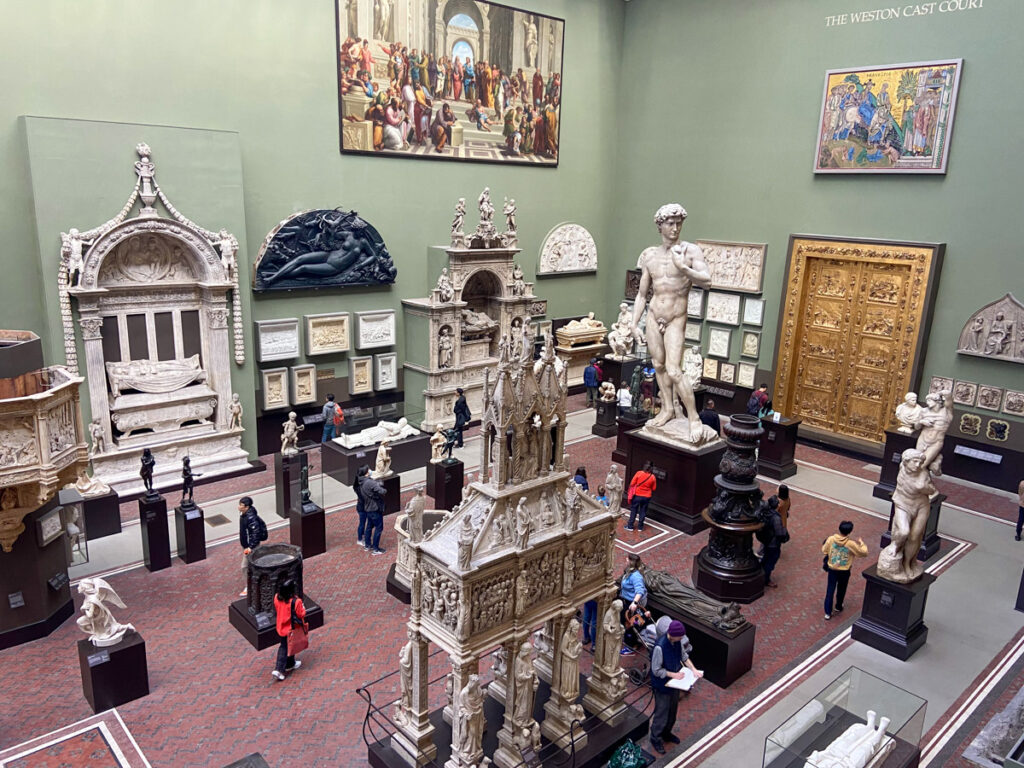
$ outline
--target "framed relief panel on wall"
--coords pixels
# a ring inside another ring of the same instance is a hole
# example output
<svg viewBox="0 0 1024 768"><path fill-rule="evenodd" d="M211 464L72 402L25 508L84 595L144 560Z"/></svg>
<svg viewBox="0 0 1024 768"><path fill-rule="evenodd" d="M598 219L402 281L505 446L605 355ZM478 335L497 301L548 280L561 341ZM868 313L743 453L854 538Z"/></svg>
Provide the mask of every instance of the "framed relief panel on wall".
<svg viewBox="0 0 1024 768"><path fill-rule="evenodd" d="M322 355L346 352L351 349L349 322L349 312L331 313L304 316L306 337L306 354L310 356Z"/></svg>
<svg viewBox="0 0 1024 768"><path fill-rule="evenodd" d="M316 365L311 364L291 367L292 405L300 405L316 402L317 398L316 383Z"/></svg>
<svg viewBox="0 0 1024 768"><path fill-rule="evenodd" d="M700 342L702 326L699 322L691 321L687 323L684 333L684 340Z"/></svg>
<svg viewBox="0 0 1024 768"><path fill-rule="evenodd" d="M760 350L760 333L751 331L743 331L742 335L741 352L741 357L758 358Z"/></svg>
<svg viewBox="0 0 1024 768"><path fill-rule="evenodd" d="M288 407L290 403L289 396L289 372L287 368L261 370L263 401L263 410L270 410Z"/></svg>
<svg viewBox="0 0 1024 768"><path fill-rule="evenodd" d="M736 374L736 364L723 362L720 366L719 371L719 380L725 383L734 383Z"/></svg>
<svg viewBox="0 0 1024 768"><path fill-rule="evenodd" d="M743 324L759 326L763 325L763 316L765 303L763 299L749 297L744 298L743 320Z"/></svg>
<svg viewBox="0 0 1024 768"><path fill-rule="evenodd" d="M741 297L737 295L711 291L707 295L707 303L705 319L711 322L717 322L738 327L740 322Z"/></svg>
<svg viewBox="0 0 1024 768"><path fill-rule="evenodd" d="M365 349L392 346L396 343L395 316L394 310L379 310L381 311L356 312L357 324L357 346L360 350Z"/></svg>
<svg viewBox="0 0 1024 768"><path fill-rule="evenodd" d="M1024 416L1024 392L1011 390L1007 390L1004 397L1003 408L1003 412L1011 415Z"/></svg>
<svg viewBox="0 0 1024 768"><path fill-rule="evenodd" d="M977 407L988 410L996 411L1000 410L1002 403L1004 390L1002 388L984 385L980 385L977 391Z"/></svg>
<svg viewBox="0 0 1024 768"><path fill-rule="evenodd" d="M741 362L738 365L736 382L738 386L753 388L756 376L756 364Z"/></svg>
<svg viewBox="0 0 1024 768"><path fill-rule="evenodd" d="M300 356L299 323L298 318L284 318L255 322L256 330L257 361L261 362L292 359Z"/></svg>
<svg viewBox="0 0 1024 768"><path fill-rule="evenodd" d="M397 388L397 353L386 353L374 355L375 365L375 389L379 391L385 390L389 390Z"/></svg>
<svg viewBox="0 0 1024 768"><path fill-rule="evenodd" d="M954 379L950 378L937 376L933 376L930 381L928 393L937 393L943 391L952 391L954 383Z"/></svg>
<svg viewBox="0 0 1024 768"><path fill-rule="evenodd" d="M695 244L700 247L712 278L711 288L751 293L761 293L762 289L764 262L767 248L766 244L740 243L704 240L698 240Z"/></svg>
<svg viewBox="0 0 1024 768"><path fill-rule="evenodd" d="M371 356L357 356L349 358L349 393L352 395L373 393L373 381L372 377L373 359Z"/></svg>
<svg viewBox="0 0 1024 768"><path fill-rule="evenodd" d="M953 402L958 405L962 405L971 407L975 405L978 388L978 384L964 381L956 381L952 390L953 396Z"/></svg>
<svg viewBox="0 0 1024 768"><path fill-rule="evenodd" d="M725 359L729 359L729 354L732 335L732 329L724 328L710 327L708 337L708 355L714 357Z"/></svg>
<svg viewBox="0 0 1024 768"><path fill-rule="evenodd" d="M703 378L716 379L718 378L719 361L711 358L703 358L703 370L702 374Z"/></svg>
<svg viewBox="0 0 1024 768"><path fill-rule="evenodd" d="M695 287L690 289L688 296L687 313L690 318L702 318L704 313L704 304L705 290Z"/></svg>

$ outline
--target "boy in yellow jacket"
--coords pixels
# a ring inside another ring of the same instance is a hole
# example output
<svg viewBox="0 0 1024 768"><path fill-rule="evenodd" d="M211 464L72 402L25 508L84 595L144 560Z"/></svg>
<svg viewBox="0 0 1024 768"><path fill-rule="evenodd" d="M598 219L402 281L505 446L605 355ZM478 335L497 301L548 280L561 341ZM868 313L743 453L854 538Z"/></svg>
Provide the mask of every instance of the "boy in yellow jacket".
<svg viewBox="0 0 1024 768"><path fill-rule="evenodd" d="M867 555L868 549L860 537L856 542L850 538L853 528L852 521L842 521L839 526L839 533L829 536L822 546L822 552L826 557L824 567L828 575L827 589L824 605L825 620L830 620L833 612L833 598L835 598L835 613L843 612L843 605L850 576L850 571L854 557L863 557Z"/></svg>

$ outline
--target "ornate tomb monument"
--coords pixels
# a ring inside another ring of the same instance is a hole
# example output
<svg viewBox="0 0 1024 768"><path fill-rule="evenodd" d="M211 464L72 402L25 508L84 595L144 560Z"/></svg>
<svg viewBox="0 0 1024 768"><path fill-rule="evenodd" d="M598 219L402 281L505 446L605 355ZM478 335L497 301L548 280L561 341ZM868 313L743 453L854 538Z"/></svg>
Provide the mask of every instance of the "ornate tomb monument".
<svg viewBox="0 0 1024 768"><path fill-rule="evenodd" d="M236 256L238 241L229 232L207 230L178 212L158 186L149 146L137 145L136 183L126 204L114 218L92 229L62 233L62 256L58 279L67 366L77 375L78 356L75 326L80 328L93 424L93 464L96 476L122 494L142 491L137 472L139 452L148 447L157 459L156 485L177 478L179 461L189 455L196 470L212 476L246 469L249 463L240 443L241 426L231 426L231 356L240 366L245 360ZM170 216L162 216L154 206L158 200ZM140 207L136 216L129 216L138 202Z"/></svg>

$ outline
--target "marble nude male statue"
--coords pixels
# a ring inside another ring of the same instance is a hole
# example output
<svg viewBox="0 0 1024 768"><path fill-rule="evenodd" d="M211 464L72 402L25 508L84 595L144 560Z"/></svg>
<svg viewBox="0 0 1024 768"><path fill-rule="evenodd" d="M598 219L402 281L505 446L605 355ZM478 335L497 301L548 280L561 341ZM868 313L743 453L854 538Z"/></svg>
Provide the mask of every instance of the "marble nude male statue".
<svg viewBox="0 0 1024 768"><path fill-rule="evenodd" d="M694 286L710 287L711 276L700 248L691 243L679 241L680 230L687 213L680 204L670 203L660 207L653 218L662 236L662 244L645 249L638 260L641 276L633 314L633 326L638 327L647 308L646 338L661 395L662 405L660 413L649 422L647 427L664 427L678 418L682 422L685 413L689 428L685 438L690 443L696 445L715 438L699 420L691 381L685 375L682 365L689 290ZM646 298L650 289L654 291L649 303Z"/></svg>
<svg viewBox="0 0 1024 768"><path fill-rule="evenodd" d="M922 543L930 511L930 497L936 493L926 462L927 457L923 451L916 449L908 449L902 452L900 469L892 498L894 511L891 543L879 554L877 572L879 576L898 583L910 583L920 577L924 568L917 559Z"/></svg>

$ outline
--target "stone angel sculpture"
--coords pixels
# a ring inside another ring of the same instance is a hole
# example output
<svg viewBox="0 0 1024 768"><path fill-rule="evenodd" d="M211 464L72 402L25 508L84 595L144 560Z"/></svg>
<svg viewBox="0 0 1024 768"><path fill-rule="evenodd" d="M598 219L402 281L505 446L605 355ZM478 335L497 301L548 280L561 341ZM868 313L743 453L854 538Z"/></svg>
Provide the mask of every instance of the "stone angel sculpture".
<svg viewBox="0 0 1024 768"><path fill-rule="evenodd" d="M125 604L103 578L84 578L79 583L78 592L85 596L81 608L83 615L77 619L78 626L87 633L93 645L100 647L113 646L120 642L128 631L136 631L131 623L123 624L116 621L106 603L108 602L120 608L126 608Z"/></svg>

